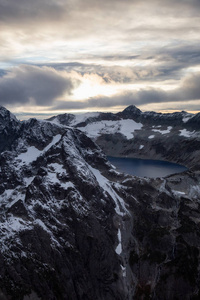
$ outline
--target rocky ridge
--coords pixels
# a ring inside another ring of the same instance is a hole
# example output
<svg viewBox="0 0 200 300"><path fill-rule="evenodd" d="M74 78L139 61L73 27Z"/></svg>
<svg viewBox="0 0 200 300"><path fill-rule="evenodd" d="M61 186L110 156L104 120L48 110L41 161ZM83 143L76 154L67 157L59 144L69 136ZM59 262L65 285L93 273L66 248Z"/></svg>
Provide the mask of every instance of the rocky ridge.
<svg viewBox="0 0 200 300"><path fill-rule="evenodd" d="M121 218L125 211L124 204L112 187L112 182L107 181L101 172L109 172L110 166L105 157L97 146L81 132L75 129L60 127L54 124L31 119L19 125L20 136L13 141L9 151L2 151L0 161L1 170L0 187L0 197L1 217L0 230L1 234L0 243L1 253L0 260L1 267L0 272L1 281L0 285L1 299L25 299L31 295L38 299L123 299L124 291L121 273L121 260L116 251L119 242L117 236L119 220L113 223L113 218ZM100 183L105 184L107 191L102 187Z"/></svg>
<svg viewBox="0 0 200 300"><path fill-rule="evenodd" d="M13 138L2 146L0 158L0 279L0 300L55 299L96 299L100 300L113 299L155 299L200 299L199 280L200 261L199 257L200 243L200 209L199 205L200 193L200 174L198 170L156 179L139 178L121 174L112 167L99 147L80 130L46 121L40 121L33 119L24 122L20 122L11 116L1 119L0 128L7 128L8 137L15 131Z"/></svg>
<svg viewBox="0 0 200 300"><path fill-rule="evenodd" d="M73 122L68 121L67 125L77 127L84 132L96 142L108 156L130 157L164 160L182 164L190 168L200 169L200 113L194 115L183 111L179 112L165 114L153 112L143 112L134 106L129 106L121 112L115 114L109 113L100 113L82 114L82 121L80 116L73 116ZM67 124L59 118L70 119L63 115L51 118L51 122L56 122L62 124Z"/></svg>

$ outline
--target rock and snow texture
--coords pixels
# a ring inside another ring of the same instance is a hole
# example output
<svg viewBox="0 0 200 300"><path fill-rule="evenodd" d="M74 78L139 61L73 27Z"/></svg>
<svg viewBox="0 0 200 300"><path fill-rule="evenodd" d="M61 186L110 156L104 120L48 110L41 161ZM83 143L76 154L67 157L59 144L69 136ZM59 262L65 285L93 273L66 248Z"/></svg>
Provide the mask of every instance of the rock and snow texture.
<svg viewBox="0 0 200 300"><path fill-rule="evenodd" d="M0 106L0 152L3 150L10 150L10 146L17 136L18 136L20 127L20 123L16 118L16 117L3 107Z"/></svg>
<svg viewBox="0 0 200 300"><path fill-rule="evenodd" d="M74 126L78 124L83 123L87 120L89 119L92 120L98 117L100 113L96 112L92 112L94 113L87 113L79 114L75 115L75 117L71 123L70 126Z"/></svg>
<svg viewBox="0 0 200 300"><path fill-rule="evenodd" d="M94 143L79 130L68 128L47 122L31 119L21 124L20 135L14 140L10 151L2 151L0 158L1 173L0 182L0 272L0 295L6 299L24 299L25 295L29 296L32 292L36 295L34 299L85 299L122 299L126 296L121 271L121 260L115 249L118 242L118 227L112 222L115 215L119 217L127 215L124 201L113 187L111 182L100 172L108 173L112 170L103 153ZM103 189L105 184L108 189Z"/></svg>
<svg viewBox="0 0 200 300"><path fill-rule="evenodd" d="M1 130L1 134L8 137L7 142L1 145L0 170L0 298L4 300L47 299L51 300L78 299L99 300L164 299L198 299L200 295L200 257L200 229L199 225L200 215L199 199L200 195L200 175L198 170L176 175L163 179L142 179L118 173L108 162L105 156L97 145L81 131L58 124L33 119L20 123L6 112L0 124L6 131ZM155 143L158 136L167 138L174 130L165 125L158 124L147 131L147 136L156 135L150 142ZM149 151L148 146L144 139L137 142L137 152ZM133 131L134 138L129 140L125 135L121 134L123 140L134 144L140 129ZM140 117L140 112L133 107L124 112L128 116L133 112ZM158 128L162 131L171 131L166 133L151 131Z"/></svg>
<svg viewBox="0 0 200 300"><path fill-rule="evenodd" d="M172 126L168 126L166 130L154 129L152 129L152 131L161 133L162 134L166 134L170 133L170 132L172 128Z"/></svg>
<svg viewBox="0 0 200 300"><path fill-rule="evenodd" d="M26 152L22 153L21 153L16 157L17 161L19 159L22 163L23 164L29 164L36 160L39 156L43 154L47 151L55 144L60 140L61 136L59 133L58 135L54 136L51 143L48 144L42 151L38 149L34 146L32 146L28 147Z"/></svg>
<svg viewBox="0 0 200 300"><path fill-rule="evenodd" d="M88 120L94 120L98 117L100 113L96 112L92 113L87 113L72 115L74 114L64 114L53 117L52 116L49 120L53 122L55 124L59 125L76 126L77 124L81 124Z"/></svg>
<svg viewBox="0 0 200 300"><path fill-rule="evenodd" d="M76 127L85 133L95 141L103 150L109 156L135 157L150 159L166 160L185 165L189 167L196 167L197 163L200 167L200 114L193 115L183 111L181 112L163 114L154 112L143 112L134 106L129 106L123 111L115 114L109 113L90 113L77 116L66 114L51 118L50 120L59 124ZM140 145L144 146L142 149Z"/></svg>

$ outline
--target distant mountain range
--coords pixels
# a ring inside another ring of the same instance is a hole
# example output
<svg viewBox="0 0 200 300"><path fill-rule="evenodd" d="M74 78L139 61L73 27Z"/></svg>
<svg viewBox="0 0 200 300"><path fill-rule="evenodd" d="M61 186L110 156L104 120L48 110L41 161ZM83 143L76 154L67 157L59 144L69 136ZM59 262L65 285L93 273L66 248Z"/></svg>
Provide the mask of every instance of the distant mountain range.
<svg viewBox="0 0 200 300"><path fill-rule="evenodd" d="M164 115L151 112L143 113L134 106L130 106L122 112L117 114L97 113L77 116L66 114L41 121L36 119L20 122L6 108L0 107L0 280L0 300L86 300L179 299L200 299L200 229L199 225L200 215L199 198L200 200L199 146L198 114L192 115L184 112ZM109 162L101 149L94 141L103 146L104 152L124 156L157 157L182 162L191 168L188 171L163 178L152 179L135 177L117 172Z"/></svg>
<svg viewBox="0 0 200 300"><path fill-rule="evenodd" d="M85 133L95 141L103 150L106 154L111 156L130 157L144 158L165 160L182 164L189 167L200 168L200 113L194 115L183 111L179 112L163 114L154 112L142 112L134 106L129 106L123 111L115 114L109 113L89 113L80 115L64 114L53 117L48 120L54 123L77 128Z"/></svg>

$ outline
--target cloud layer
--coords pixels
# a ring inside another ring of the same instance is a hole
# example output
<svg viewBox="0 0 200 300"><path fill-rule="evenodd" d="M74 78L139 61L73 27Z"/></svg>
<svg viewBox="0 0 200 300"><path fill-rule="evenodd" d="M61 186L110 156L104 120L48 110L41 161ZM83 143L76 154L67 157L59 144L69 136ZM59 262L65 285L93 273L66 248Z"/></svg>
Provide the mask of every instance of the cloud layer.
<svg viewBox="0 0 200 300"><path fill-rule="evenodd" d="M70 94L73 88L74 88L74 84L71 79L64 77L64 75L51 68L47 67L25 66L20 66L15 68L10 72L0 79L0 105L12 105L25 104L27 105L31 103L40 106L51 106L55 99L66 94Z"/></svg>
<svg viewBox="0 0 200 300"><path fill-rule="evenodd" d="M165 91L161 89L155 89L151 88L145 89L141 89L138 91L132 91L126 92L109 97L101 97L101 96L88 99L84 101L70 101L64 102L60 101L56 107L54 107L55 110L62 109L77 109L100 108L122 106L135 105L139 106L147 104L164 103L176 102L193 101L200 101L200 72L189 76L183 80L182 85L178 88L173 90ZM199 110L200 108L200 103L199 104Z"/></svg>
<svg viewBox="0 0 200 300"><path fill-rule="evenodd" d="M151 0L147 1L141 0L72 0L0 0L0 104L11 107L19 105L22 109L31 105L40 108L44 107L48 110L87 109L120 106L132 104L143 106L155 103L162 104L172 108L181 107L181 101L191 101L191 106L198 108L199 94L200 50L200 0ZM75 98L76 90L80 85L84 91L82 98ZM96 96L85 96L88 88L92 87L94 91L96 86ZM108 86L114 92L108 93ZM88 77L91 82L88 86Z"/></svg>
<svg viewBox="0 0 200 300"><path fill-rule="evenodd" d="M166 90L161 88L154 88L150 87L135 89L122 90L115 94L109 96L103 95L98 95L94 97L84 98L81 100L72 100L73 93L85 78L92 80L95 74L89 75L85 77L86 73L82 74L75 72L70 73L62 70L56 70L51 67L28 66L24 65L22 66L16 67L0 78L0 105L10 106L25 105L25 106L34 105L41 107L45 106L52 110L69 110L103 108L110 108L118 106L125 106L133 104L139 106L141 106L158 103L162 103L168 104L172 102L178 103L179 108L181 102L192 101L194 106L198 107L197 103L200 102L200 72L190 74L183 79L178 87ZM103 81L103 77L96 75L96 80L104 82L104 85L109 85L109 83Z"/></svg>

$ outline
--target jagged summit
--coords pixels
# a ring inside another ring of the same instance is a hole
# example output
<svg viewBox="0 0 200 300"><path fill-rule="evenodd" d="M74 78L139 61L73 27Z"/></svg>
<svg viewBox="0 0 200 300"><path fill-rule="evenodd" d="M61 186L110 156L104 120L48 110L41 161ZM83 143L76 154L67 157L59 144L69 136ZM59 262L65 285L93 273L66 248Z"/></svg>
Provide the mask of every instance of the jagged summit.
<svg viewBox="0 0 200 300"><path fill-rule="evenodd" d="M20 121L18 121L16 117L8 110L4 107L1 106L0 109L0 154L2 150L3 151L11 149L12 145L14 141L18 136L20 129L21 126Z"/></svg>
<svg viewBox="0 0 200 300"><path fill-rule="evenodd" d="M141 112L140 108L139 110L135 105L131 105L127 107L121 112L124 113L129 113L130 112L136 114L140 114Z"/></svg>
<svg viewBox="0 0 200 300"><path fill-rule="evenodd" d="M2 106L0 106L0 122L4 122L4 123L9 120L11 120L18 121L14 114L13 114L8 110L4 107Z"/></svg>
<svg viewBox="0 0 200 300"><path fill-rule="evenodd" d="M0 105L0 113L3 113L1 114L8 112L10 113L9 110L8 110L4 107Z"/></svg>

